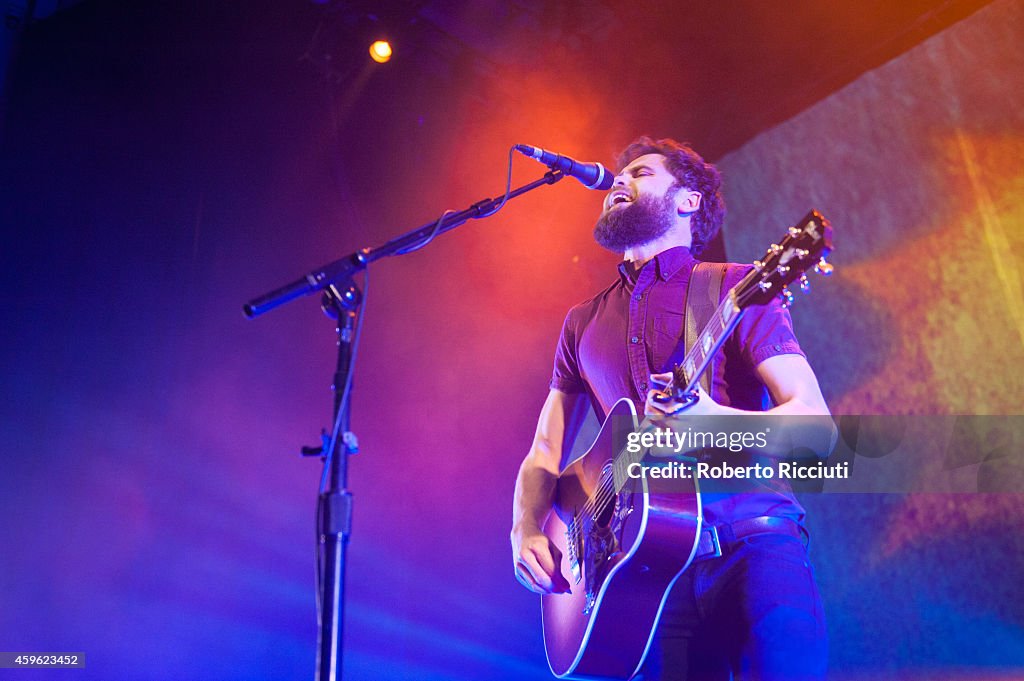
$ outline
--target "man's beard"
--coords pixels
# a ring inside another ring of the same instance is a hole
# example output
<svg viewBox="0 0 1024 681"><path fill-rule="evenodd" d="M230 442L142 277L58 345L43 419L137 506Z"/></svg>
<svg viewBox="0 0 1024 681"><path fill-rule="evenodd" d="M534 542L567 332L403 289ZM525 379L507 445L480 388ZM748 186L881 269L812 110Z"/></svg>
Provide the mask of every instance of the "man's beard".
<svg viewBox="0 0 1024 681"><path fill-rule="evenodd" d="M603 247L616 253L623 253L628 249L646 244L666 234L675 225L674 191L669 191L660 199L643 194L633 202L620 208L612 208L601 215L595 225L593 234L597 243Z"/></svg>

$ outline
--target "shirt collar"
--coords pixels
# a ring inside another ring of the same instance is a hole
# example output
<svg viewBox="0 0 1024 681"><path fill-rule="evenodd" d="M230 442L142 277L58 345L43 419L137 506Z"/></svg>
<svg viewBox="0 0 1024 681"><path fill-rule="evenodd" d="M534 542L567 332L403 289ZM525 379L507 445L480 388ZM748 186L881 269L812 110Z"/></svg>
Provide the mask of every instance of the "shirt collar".
<svg viewBox="0 0 1024 681"><path fill-rule="evenodd" d="M656 276L663 281L667 281L673 277L683 268L691 269L696 262L688 247L678 246L665 250L660 253L638 270L633 267L632 263L624 261L618 264L620 276L624 283L631 287L636 284L641 272L648 267L654 267Z"/></svg>

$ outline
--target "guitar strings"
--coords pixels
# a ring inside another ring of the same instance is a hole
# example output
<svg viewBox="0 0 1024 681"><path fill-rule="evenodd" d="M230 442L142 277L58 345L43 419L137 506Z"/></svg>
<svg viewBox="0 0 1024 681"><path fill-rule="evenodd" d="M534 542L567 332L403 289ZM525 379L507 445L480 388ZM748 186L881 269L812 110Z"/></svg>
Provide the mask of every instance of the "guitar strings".
<svg viewBox="0 0 1024 681"><path fill-rule="evenodd" d="M618 492L614 490L614 476L602 475L602 479L597 489L584 505L581 511L590 516L592 520L596 522L598 518L606 509L607 505ZM730 302L727 297L719 306L719 314L714 315L707 323L702 331L701 336L710 331L720 318L722 307ZM573 520L568 529L574 531L578 525L579 514L574 514ZM673 378L666 387L666 390L671 389L674 382ZM684 358L684 363L695 350L696 346ZM613 460L613 465L619 459L618 454Z"/></svg>

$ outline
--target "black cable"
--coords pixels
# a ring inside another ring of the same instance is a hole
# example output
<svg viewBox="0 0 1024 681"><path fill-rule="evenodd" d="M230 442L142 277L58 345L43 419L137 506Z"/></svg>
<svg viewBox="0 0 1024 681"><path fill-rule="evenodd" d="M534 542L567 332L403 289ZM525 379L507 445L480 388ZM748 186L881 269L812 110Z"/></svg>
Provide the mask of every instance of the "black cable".
<svg viewBox="0 0 1024 681"><path fill-rule="evenodd" d="M419 242L396 252L397 255L403 255L417 251L429 244L440 233L445 217L451 214L458 212L448 208L439 218L435 224L433 229L429 235ZM495 208L489 212L475 217L479 218L490 217L502 209L509 199L511 191L512 168L513 154L515 146L509 148L506 185L504 196Z"/></svg>
<svg viewBox="0 0 1024 681"><path fill-rule="evenodd" d="M516 147L514 145L510 147L509 151L507 171L506 188L504 196L497 206L491 211L477 217L489 217L495 214L504 207L510 197L511 190L512 170L513 155Z"/></svg>
<svg viewBox="0 0 1024 681"><path fill-rule="evenodd" d="M346 380L335 418L330 439L324 452L324 461L316 508L315 528L316 532L315 553L316 601L318 626L321 622L322 614L321 592L323 576L322 564L323 558L321 550L323 497L328 483L329 473L337 443L339 433L349 401L360 341L368 289L368 267L363 270L362 298L355 324L355 329Z"/></svg>

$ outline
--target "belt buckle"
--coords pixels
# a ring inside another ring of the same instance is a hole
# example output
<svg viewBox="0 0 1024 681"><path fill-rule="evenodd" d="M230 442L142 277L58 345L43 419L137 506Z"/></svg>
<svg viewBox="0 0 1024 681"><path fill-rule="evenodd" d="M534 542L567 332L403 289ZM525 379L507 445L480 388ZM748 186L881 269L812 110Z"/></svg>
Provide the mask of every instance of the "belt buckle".
<svg viewBox="0 0 1024 681"><path fill-rule="evenodd" d="M710 536L713 549L713 554L707 554L703 557L717 558L723 555L717 526L706 524L702 527L702 532L707 532Z"/></svg>

